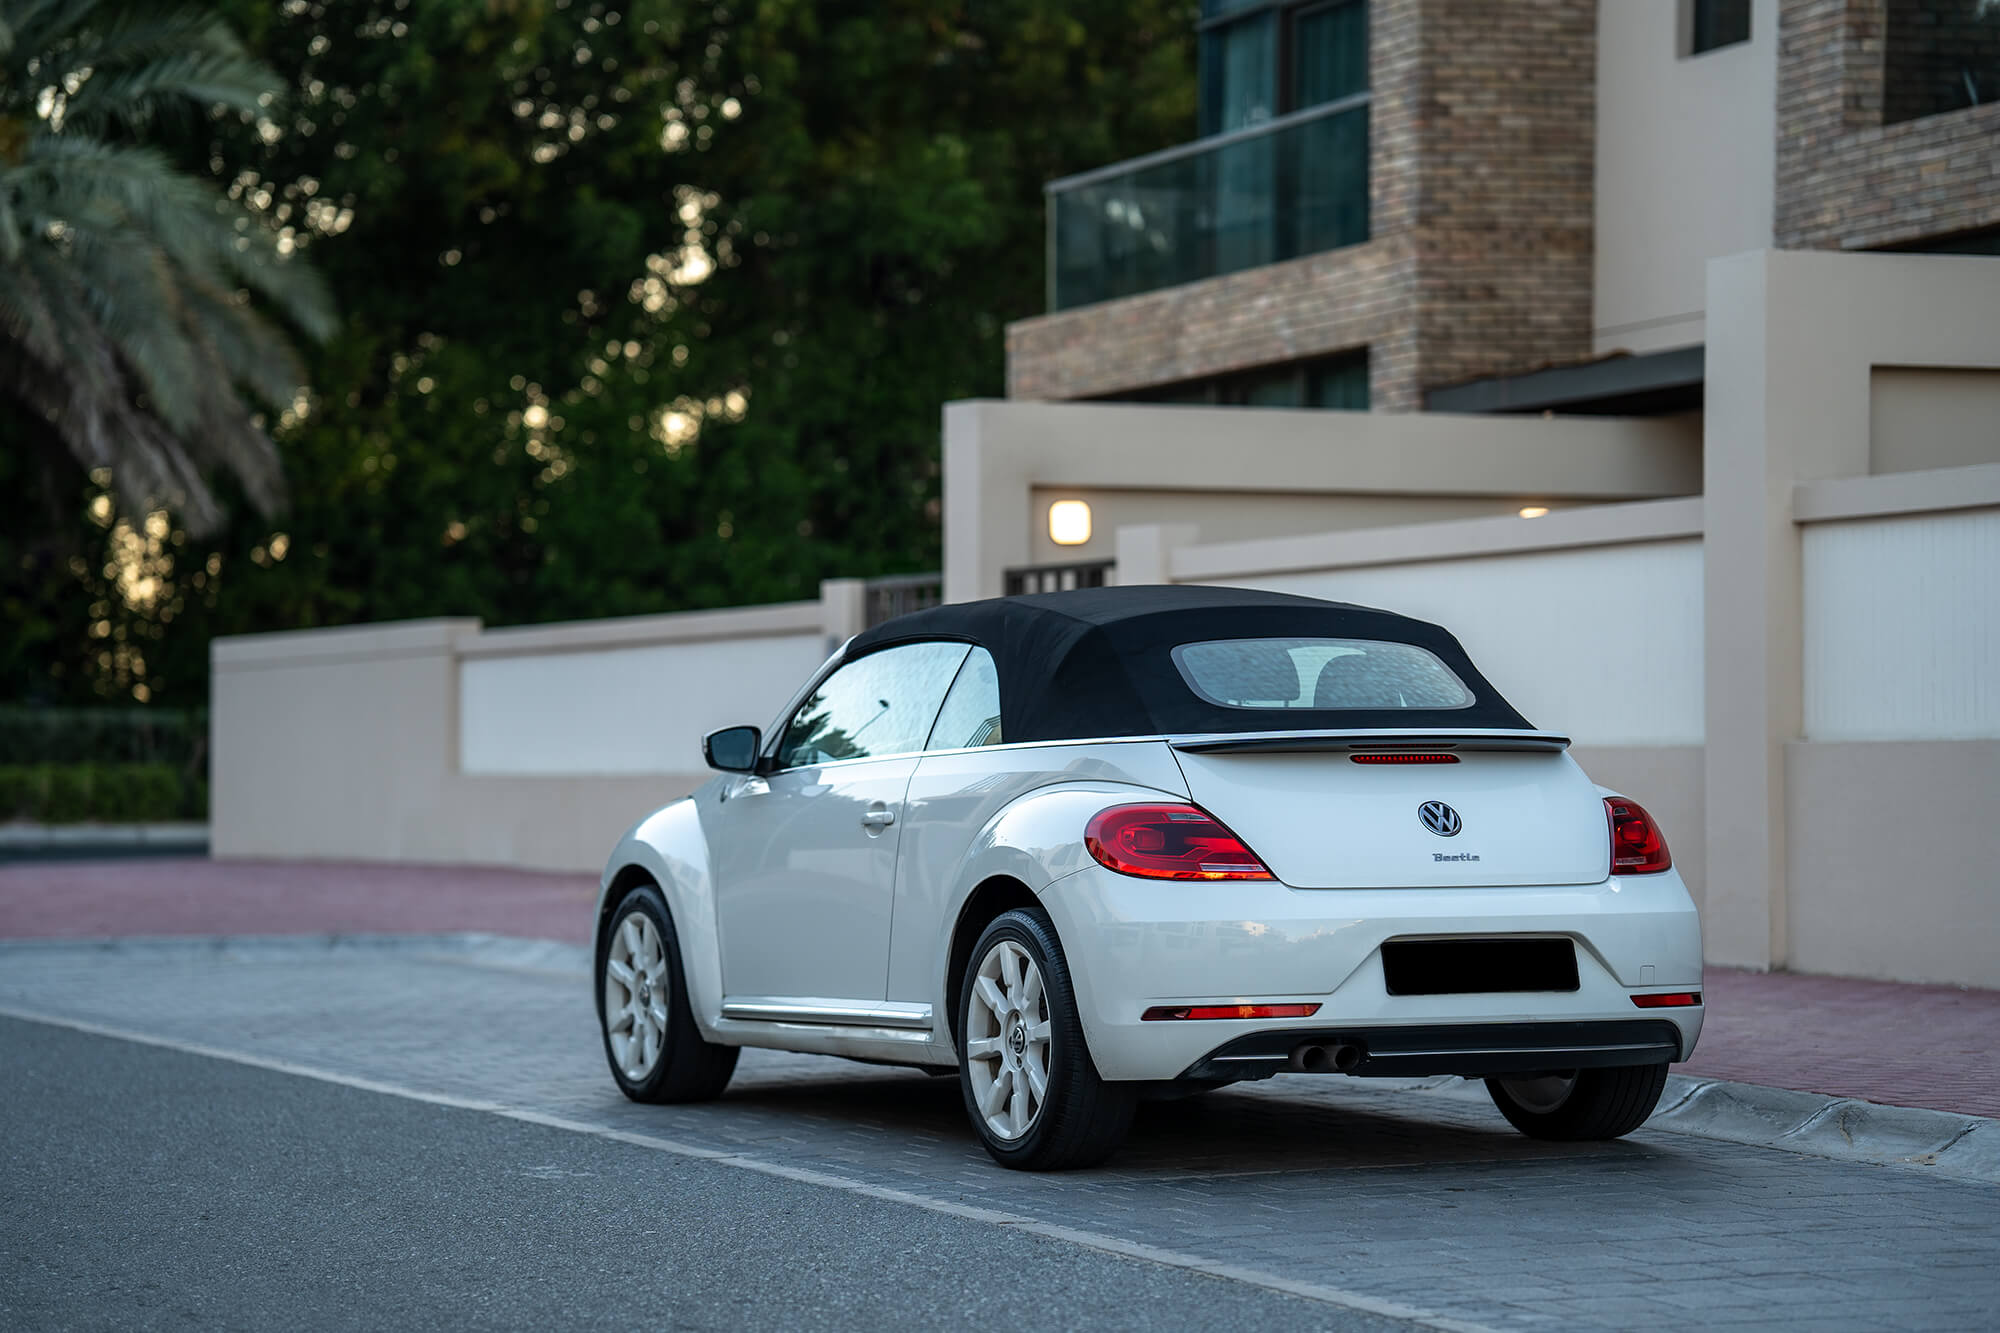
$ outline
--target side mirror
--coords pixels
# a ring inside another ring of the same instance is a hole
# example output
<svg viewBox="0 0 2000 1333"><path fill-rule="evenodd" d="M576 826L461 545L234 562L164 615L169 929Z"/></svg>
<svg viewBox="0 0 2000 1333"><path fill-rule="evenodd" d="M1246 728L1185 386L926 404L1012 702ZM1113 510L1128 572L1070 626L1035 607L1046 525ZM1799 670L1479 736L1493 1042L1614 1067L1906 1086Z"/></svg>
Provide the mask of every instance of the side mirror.
<svg viewBox="0 0 2000 1333"><path fill-rule="evenodd" d="M755 770L761 739L761 730L754 726L735 726L714 731L703 738L704 757L709 766L721 771L747 773Z"/></svg>

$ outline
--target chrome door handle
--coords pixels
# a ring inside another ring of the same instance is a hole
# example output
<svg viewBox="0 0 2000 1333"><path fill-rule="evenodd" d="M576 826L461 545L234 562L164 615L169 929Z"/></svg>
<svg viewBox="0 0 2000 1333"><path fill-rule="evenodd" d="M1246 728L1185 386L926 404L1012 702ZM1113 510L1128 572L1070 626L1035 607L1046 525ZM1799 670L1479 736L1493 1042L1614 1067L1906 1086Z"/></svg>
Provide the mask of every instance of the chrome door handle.
<svg viewBox="0 0 2000 1333"><path fill-rule="evenodd" d="M895 823L895 813L885 808L868 810L861 817L861 824L872 831L880 831Z"/></svg>

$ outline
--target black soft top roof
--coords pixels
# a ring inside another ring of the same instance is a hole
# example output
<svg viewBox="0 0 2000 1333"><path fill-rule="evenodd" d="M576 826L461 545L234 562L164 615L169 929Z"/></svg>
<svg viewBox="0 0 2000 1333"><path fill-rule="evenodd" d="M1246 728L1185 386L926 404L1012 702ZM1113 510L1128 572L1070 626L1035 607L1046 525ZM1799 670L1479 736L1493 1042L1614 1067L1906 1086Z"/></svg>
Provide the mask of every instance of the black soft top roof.
<svg viewBox="0 0 2000 1333"><path fill-rule="evenodd" d="M1531 729L1472 664L1455 637L1439 626L1381 610L1281 593L1192 585L1165 585L1087 589L944 605L895 618L855 636L846 655L849 660L901 642L944 639L970 642L988 649L997 667L1005 739L1014 742L1134 735L1421 727ZM1290 636L1383 640L1418 645L1439 657L1475 695L1472 706L1450 710L1260 709L1230 707L1208 702L1190 688L1171 659L1172 647L1200 641Z"/></svg>

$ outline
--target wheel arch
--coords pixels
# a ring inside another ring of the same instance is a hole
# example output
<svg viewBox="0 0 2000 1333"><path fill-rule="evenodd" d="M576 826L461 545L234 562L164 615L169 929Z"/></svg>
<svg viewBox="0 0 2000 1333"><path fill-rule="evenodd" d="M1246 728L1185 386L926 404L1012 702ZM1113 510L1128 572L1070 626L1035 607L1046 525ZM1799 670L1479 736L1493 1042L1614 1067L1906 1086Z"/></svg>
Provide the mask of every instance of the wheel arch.
<svg viewBox="0 0 2000 1333"><path fill-rule="evenodd" d="M632 829L613 851L601 880L593 928L592 969L594 978L602 965L607 945L607 929L621 901L637 886L650 884L657 890L672 922L693 1017L705 1036L712 1036L721 1001L720 952L706 844L693 800L683 799L659 810Z"/></svg>
<svg viewBox="0 0 2000 1333"><path fill-rule="evenodd" d="M973 950L980 936L992 921L1009 910L1039 906L1039 899L1025 883L1010 875L999 874L990 876L977 885L961 906L952 931L944 977L943 1007L940 1011L945 1017L944 1028L955 1047L957 1038L957 1006L965 972L971 965Z"/></svg>
<svg viewBox="0 0 2000 1333"><path fill-rule="evenodd" d="M600 895L593 939L593 967L601 969L608 944L608 932L617 907L633 889L642 885L650 885L660 890L664 901L666 891L650 868L635 862L629 862L606 876Z"/></svg>

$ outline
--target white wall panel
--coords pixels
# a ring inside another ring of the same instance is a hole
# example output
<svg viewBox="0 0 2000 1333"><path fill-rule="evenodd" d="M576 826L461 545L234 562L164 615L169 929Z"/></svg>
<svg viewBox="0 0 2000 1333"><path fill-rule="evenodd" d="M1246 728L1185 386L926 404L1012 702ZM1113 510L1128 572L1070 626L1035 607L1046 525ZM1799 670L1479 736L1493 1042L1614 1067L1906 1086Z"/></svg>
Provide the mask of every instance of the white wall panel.
<svg viewBox="0 0 2000 1333"><path fill-rule="evenodd" d="M1703 740L1703 582L1701 542L1686 540L1232 579L1234 584L1354 602L1416 616L1442 625L1456 634L1482 672L1533 724L1567 734L1583 745L1697 745Z"/></svg>
<svg viewBox="0 0 2000 1333"><path fill-rule="evenodd" d="M778 709L826 657L825 639L817 633L653 645L586 652L469 658L459 664L460 710L459 751L461 772L478 775L596 775L694 773L704 770L699 738L717 727L745 723L768 727Z"/></svg>
<svg viewBox="0 0 2000 1333"><path fill-rule="evenodd" d="M2000 509L1824 523L1806 527L1803 534L1804 708L1806 738L1813 741L2000 738Z"/></svg>

